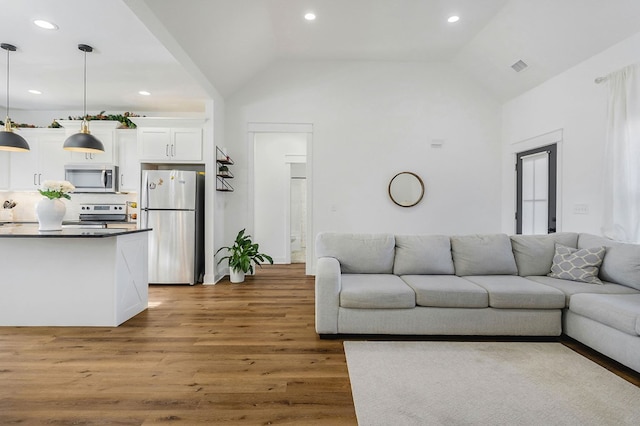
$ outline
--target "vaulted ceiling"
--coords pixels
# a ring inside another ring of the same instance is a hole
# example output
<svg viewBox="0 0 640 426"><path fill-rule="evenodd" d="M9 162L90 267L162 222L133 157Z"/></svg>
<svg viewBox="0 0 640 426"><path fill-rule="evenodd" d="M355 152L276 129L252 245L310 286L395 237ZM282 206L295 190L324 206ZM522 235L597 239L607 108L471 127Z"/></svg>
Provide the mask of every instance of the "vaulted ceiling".
<svg viewBox="0 0 640 426"><path fill-rule="evenodd" d="M217 92L227 98L273 62L282 60L447 61L462 69L499 100L508 100L640 31L640 0L415 0L63 0L0 0L0 41L15 44L19 49L11 54L11 107L17 109L63 110L82 107L83 57L76 44L91 44L96 50L87 57L88 110L130 111L201 111L203 100ZM38 18L53 21L60 29L49 31L33 26L32 21ZM529 65L519 74L510 67L520 59ZM318 18L314 21L305 21L302 15L312 10ZM460 15L460 20L452 25L446 21L450 15ZM3 78L0 93L2 105L6 96ZM41 90L41 95L31 95L27 89ZM152 96L140 96L138 90L150 91Z"/></svg>

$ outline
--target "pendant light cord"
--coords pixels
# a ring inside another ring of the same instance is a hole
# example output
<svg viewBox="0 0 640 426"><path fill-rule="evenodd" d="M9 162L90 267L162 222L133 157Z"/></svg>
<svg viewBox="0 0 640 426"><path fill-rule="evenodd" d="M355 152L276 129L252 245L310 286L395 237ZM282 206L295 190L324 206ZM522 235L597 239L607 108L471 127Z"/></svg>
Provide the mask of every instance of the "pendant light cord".
<svg viewBox="0 0 640 426"><path fill-rule="evenodd" d="M10 67L9 68L10 49L7 49L7 77L6 102L6 115L7 119L10 115L9 98L9 81L10 77L9 73Z"/></svg>
<svg viewBox="0 0 640 426"><path fill-rule="evenodd" d="M87 115L86 110L86 96L87 98L86 91L86 86L87 88L86 79L87 73L86 69L87 57L87 52L85 49L84 54L84 81L83 102L83 111L84 115L83 116L83 120L86 120Z"/></svg>

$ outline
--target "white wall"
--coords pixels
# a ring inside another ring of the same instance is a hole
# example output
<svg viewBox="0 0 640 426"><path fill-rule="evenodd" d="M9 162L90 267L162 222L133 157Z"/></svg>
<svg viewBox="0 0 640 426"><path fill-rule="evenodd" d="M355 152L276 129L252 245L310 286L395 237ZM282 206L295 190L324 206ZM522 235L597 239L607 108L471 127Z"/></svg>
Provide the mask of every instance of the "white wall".
<svg viewBox="0 0 640 426"><path fill-rule="evenodd" d="M563 138L559 160L560 191L562 196L558 203L561 230L593 233L600 234L603 209L602 185L607 93L606 84L595 85L594 78L608 74L630 64L640 62L640 33L612 47L505 104L502 111L503 171L502 198L502 231L513 234L514 222L515 189L513 168L514 162L513 153L518 142L549 132L561 129ZM588 205L588 214L574 214L575 205Z"/></svg>
<svg viewBox="0 0 640 426"><path fill-rule="evenodd" d="M248 227L248 154L247 123L313 123L313 150L312 154L314 231L421 233L450 233L497 232L500 228L500 106L494 99L449 64L438 63L338 62L278 61L226 101L226 144L233 153L236 192L230 195L226 219L226 240L230 241L241 228ZM387 194L389 180L399 171L414 171L424 179L428 191L422 203L412 208L402 208L392 203ZM429 147L433 139L444 139L444 146L439 149Z"/></svg>

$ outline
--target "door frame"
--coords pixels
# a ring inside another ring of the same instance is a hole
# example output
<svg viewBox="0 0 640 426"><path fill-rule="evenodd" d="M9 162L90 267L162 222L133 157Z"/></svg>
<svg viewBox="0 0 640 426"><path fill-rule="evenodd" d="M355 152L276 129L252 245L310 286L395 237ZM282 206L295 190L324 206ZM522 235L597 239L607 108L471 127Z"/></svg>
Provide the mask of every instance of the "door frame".
<svg viewBox="0 0 640 426"><path fill-rule="evenodd" d="M307 201L307 221L306 226L307 242L314 241L313 222L313 124L307 123L248 123L247 128L248 177L248 197L247 201L248 213L247 211L248 222L251 226L251 234L255 228L254 190L254 184L255 174L254 170L255 164L254 151L256 134L261 133L302 133L306 134L306 179ZM306 251L306 275L314 275L315 267L315 251L314 244L307 244Z"/></svg>
<svg viewBox="0 0 640 426"><path fill-rule="evenodd" d="M563 224L563 166L563 130L562 128L512 143L507 146L505 154L508 154L510 169L513 174L508 175L512 177L507 180L505 190L511 193L511 207L510 216L513 220L510 232L516 233L517 229L516 211L518 206L517 199L518 186L517 183L517 173L516 166L518 153L536 149L549 145L556 144L556 232L561 232ZM507 216L505 219L509 220Z"/></svg>

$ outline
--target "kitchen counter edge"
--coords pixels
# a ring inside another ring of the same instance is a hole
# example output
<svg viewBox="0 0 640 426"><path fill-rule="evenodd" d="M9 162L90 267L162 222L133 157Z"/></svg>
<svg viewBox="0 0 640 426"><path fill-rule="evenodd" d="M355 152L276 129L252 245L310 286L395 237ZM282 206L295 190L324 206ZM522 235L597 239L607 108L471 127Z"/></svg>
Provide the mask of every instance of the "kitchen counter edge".
<svg viewBox="0 0 640 426"><path fill-rule="evenodd" d="M38 225L24 225L0 227L0 238L105 238L131 234L151 231L151 228L136 229L124 228L100 228L96 229L90 228L64 228L59 231L42 231L38 230Z"/></svg>

